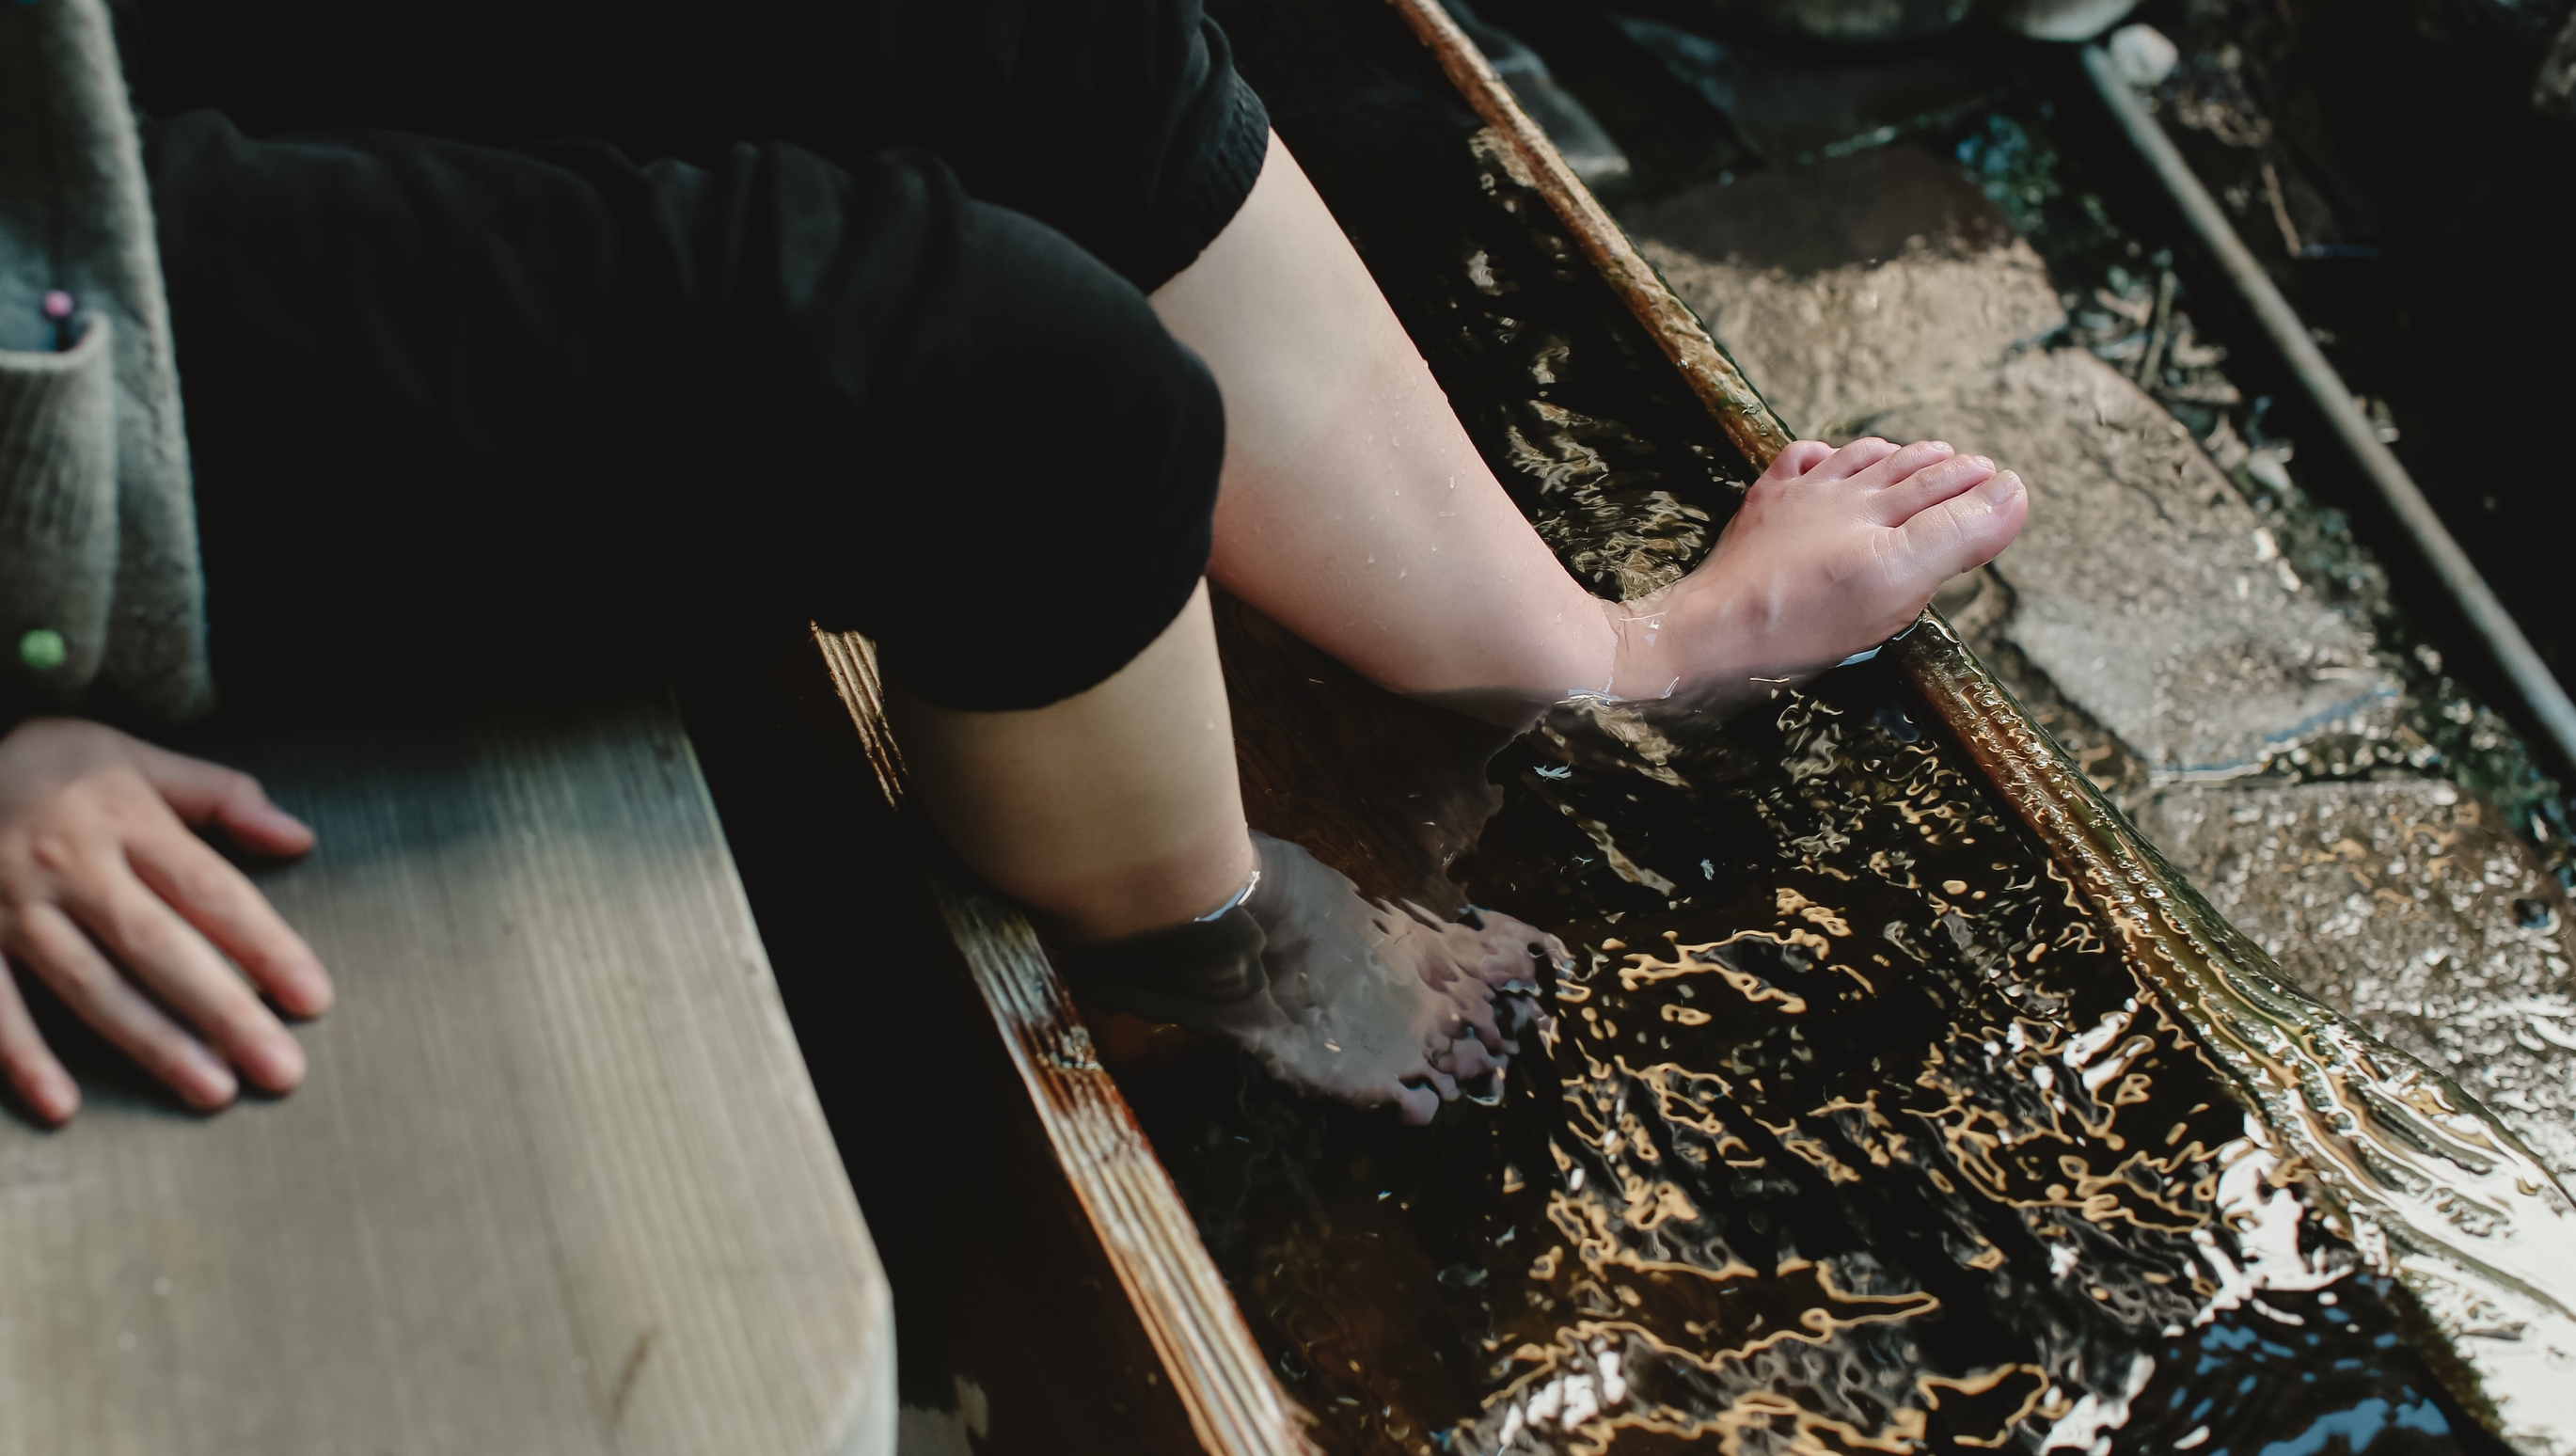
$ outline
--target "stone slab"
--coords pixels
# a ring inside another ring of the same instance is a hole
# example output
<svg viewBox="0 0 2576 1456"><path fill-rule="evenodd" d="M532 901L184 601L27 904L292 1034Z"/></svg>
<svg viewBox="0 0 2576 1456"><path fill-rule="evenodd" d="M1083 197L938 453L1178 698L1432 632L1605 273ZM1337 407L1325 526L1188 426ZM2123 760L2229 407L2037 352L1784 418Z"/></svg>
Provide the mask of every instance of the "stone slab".
<svg viewBox="0 0 2576 1456"><path fill-rule="evenodd" d="M2177 421L2111 366L2080 349L2022 353L1943 400L1903 404L1860 422L1867 431L1895 438L1938 437L2018 470L2032 493L2026 533L1992 568L2013 598L1998 631L2068 697L2134 749L2158 779L2218 778L2254 771L2270 757L2322 732L2381 732L2394 718L2398 690L2359 626L2319 599L2284 564L2260 519Z"/></svg>
<svg viewBox="0 0 2576 1456"><path fill-rule="evenodd" d="M2576 1181L2576 954L2561 888L2490 806L2444 782L2404 781L2173 787L2154 793L2136 812L2139 826L2230 921L2265 947L2300 986L2384 1040L2442 1069L2504 1119L2563 1180Z"/></svg>
<svg viewBox="0 0 2576 1456"><path fill-rule="evenodd" d="M2064 315L2038 256L2019 238L1969 254L1925 243L1890 258L1805 270L1708 259L1648 234L1641 250L1744 368L1748 377L1795 431L1813 438L1847 439L1870 431L1870 421L1895 407L1946 398L1997 369L2017 348L2045 338L2063 325ZM1717 233L1717 218L1696 216L1676 203L1642 219ZM1852 220L1874 232L1888 225Z"/></svg>

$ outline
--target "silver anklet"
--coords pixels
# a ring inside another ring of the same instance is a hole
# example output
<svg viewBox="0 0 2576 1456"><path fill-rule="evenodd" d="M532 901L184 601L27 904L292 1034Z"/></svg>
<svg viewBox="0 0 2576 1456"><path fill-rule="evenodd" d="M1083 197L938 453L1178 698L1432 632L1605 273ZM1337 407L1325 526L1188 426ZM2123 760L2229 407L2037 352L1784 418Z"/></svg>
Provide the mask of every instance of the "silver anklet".
<svg viewBox="0 0 2576 1456"><path fill-rule="evenodd" d="M1256 865L1246 883L1219 907L1203 915L1193 918L1192 923L1205 924L1219 920L1245 904L1260 882L1261 872L1256 855Z"/></svg>

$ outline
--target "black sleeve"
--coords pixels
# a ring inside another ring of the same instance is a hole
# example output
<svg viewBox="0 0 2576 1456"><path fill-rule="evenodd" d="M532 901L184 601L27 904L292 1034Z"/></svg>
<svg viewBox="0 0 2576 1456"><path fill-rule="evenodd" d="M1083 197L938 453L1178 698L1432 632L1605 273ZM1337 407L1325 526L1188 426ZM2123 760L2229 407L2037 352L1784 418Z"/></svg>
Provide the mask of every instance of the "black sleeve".
<svg viewBox="0 0 2576 1456"><path fill-rule="evenodd" d="M224 110L254 137L317 128L390 128L502 146L576 135L605 139L633 156L707 159L730 143L790 141L850 169L887 147L916 146L941 154L973 196L1036 216L1148 291L1190 263L1240 207L1263 163L1269 119L1234 69L1226 37L1195 0L735 0L723 5L622 0L123 0L139 105L163 115L198 106Z"/></svg>
<svg viewBox="0 0 2576 1456"><path fill-rule="evenodd" d="M877 635L892 673L931 700L974 710L1039 706L1090 686L1120 667L1172 620L1203 572L1222 446L1222 409L1206 369L1162 329L1139 291L1041 223L968 197L941 161L917 150L879 153L846 170L788 144L727 148L704 168L666 160L642 167L597 142L512 152L383 132L250 140L217 114L198 113L148 125L145 135L207 543L210 627L226 690L327 681L391 656L423 682L561 648L554 636L792 617Z"/></svg>

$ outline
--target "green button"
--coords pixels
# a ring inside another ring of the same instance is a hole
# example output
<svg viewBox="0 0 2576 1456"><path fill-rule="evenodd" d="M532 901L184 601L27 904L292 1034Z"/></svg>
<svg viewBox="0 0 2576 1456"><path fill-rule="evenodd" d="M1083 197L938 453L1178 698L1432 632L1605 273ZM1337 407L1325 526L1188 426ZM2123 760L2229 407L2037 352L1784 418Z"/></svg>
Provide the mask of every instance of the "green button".
<svg viewBox="0 0 2576 1456"><path fill-rule="evenodd" d="M25 633L19 642L19 656L26 666L37 671L49 671L62 665L68 657L68 646L62 635L53 629L37 628Z"/></svg>

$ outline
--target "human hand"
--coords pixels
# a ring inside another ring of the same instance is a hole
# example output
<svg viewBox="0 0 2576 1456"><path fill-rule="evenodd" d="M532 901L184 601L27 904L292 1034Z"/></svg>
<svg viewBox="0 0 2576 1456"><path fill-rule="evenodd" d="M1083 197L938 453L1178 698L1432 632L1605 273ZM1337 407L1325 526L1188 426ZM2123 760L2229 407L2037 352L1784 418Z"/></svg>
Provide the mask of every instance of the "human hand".
<svg viewBox="0 0 2576 1456"><path fill-rule="evenodd" d="M304 1052L259 993L293 1017L318 1016L330 1006L333 989L323 966L244 875L190 829L219 827L234 844L256 854L293 857L312 848L313 831L271 803L251 776L152 746L97 723L36 717L0 739L0 947L11 973L38 977L74 1012L195 1108L217 1109L235 1098L239 1075L270 1093L291 1090L305 1074ZM0 1072L39 1118L60 1125L79 1109L79 1088L40 1036L13 975L0 975Z"/></svg>

